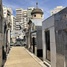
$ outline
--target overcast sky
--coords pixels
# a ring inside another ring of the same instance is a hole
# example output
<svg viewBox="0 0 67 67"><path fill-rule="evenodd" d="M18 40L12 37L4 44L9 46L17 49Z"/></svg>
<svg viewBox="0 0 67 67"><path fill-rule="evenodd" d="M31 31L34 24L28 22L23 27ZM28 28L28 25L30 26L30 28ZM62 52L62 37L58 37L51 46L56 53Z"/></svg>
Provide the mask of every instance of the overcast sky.
<svg viewBox="0 0 67 67"><path fill-rule="evenodd" d="M38 5L42 10L43 8L44 14L45 19L46 18L50 16L50 10L54 9L56 6L62 6L66 7L67 5L67 0L1 0L3 1L3 5L9 7L11 7L13 11L14 16L15 14L15 10L16 8L20 8L27 9L27 7L35 7L36 6L36 2L38 2L40 4Z"/></svg>

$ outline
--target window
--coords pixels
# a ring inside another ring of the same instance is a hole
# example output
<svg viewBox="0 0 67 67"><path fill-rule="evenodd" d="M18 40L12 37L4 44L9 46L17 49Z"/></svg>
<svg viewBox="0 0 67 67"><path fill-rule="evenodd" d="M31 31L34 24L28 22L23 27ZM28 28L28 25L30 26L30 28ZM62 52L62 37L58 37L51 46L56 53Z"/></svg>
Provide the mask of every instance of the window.
<svg viewBox="0 0 67 67"><path fill-rule="evenodd" d="M3 13L6 14L6 12Z"/></svg>
<svg viewBox="0 0 67 67"><path fill-rule="evenodd" d="M0 16L0 34L2 31L2 20L3 20L2 16Z"/></svg>
<svg viewBox="0 0 67 67"><path fill-rule="evenodd" d="M42 15L41 16L42 18Z"/></svg>
<svg viewBox="0 0 67 67"><path fill-rule="evenodd" d="M36 15L33 16L36 17Z"/></svg>
<svg viewBox="0 0 67 67"><path fill-rule="evenodd" d="M48 30L46 31L45 32L45 37L46 49L46 59L50 61L51 60L50 55L50 31Z"/></svg>
<svg viewBox="0 0 67 67"><path fill-rule="evenodd" d="M33 51L34 54L35 52L35 51L36 39L34 36L32 39Z"/></svg>
<svg viewBox="0 0 67 67"><path fill-rule="evenodd" d="M2 8L0 4L0 12Z"/></svg>

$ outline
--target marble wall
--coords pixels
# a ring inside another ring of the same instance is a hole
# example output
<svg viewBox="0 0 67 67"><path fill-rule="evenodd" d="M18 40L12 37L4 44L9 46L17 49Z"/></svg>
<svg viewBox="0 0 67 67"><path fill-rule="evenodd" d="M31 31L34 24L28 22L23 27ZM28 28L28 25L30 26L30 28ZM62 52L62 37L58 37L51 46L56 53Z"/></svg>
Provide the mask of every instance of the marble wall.
<svg viewBox="0 0 67 67"><path fill-rule="evenodd" d="M67 67L67 8L64 9L56 14L48 18L44 21L43 22L42 30L43 40L43 60L46 61L47 60L46 57L46 49L45 36L45 31L48 30L50 31L50 49L51 53L50 51L51 55L51 62L50 60L51 67ZM49 62L48 61L48 63L49 63Z"/></svg>
<svg viewBox="0 0 67 67"><path fill-rule="evenodd" d="M0 67L2 66L2 52L3 40L2 28L3 16L2 4L2 0L0 0Z"/></svg>

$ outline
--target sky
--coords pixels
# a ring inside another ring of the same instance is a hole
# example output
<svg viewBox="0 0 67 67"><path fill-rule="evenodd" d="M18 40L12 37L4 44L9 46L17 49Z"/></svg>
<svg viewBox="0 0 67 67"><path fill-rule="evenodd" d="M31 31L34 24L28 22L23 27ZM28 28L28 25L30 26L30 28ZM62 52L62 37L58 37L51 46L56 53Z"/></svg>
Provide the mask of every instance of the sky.
<svg viewBox="0 0 67 67"><path fill-rule="evenodd" d="M27 9L29 7L36 7L36 2L38 2L38 7L42 9L43 9L44 15L44 17L45 19L49 17L50 15L50 11L52 10L57 6L61 6L66 7L67 5L67 0L2 0L2 2L4 6L12 8L14 16L15 14L16 16L16 8L20 8Z"/></svg>

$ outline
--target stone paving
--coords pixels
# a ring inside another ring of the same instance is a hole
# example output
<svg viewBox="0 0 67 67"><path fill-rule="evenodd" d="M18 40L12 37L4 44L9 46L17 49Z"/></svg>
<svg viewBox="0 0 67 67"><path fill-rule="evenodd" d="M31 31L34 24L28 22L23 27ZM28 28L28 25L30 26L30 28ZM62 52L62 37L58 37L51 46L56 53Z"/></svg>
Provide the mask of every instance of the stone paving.
<svg viewBox="0 0 67 67"><path fill-rule="evenodd" d="M4 66L5 67L47 67L44 65L42 65L44 64L31 53L25 48L23 47L12 47L9 54L6 62Z"/></svg>

